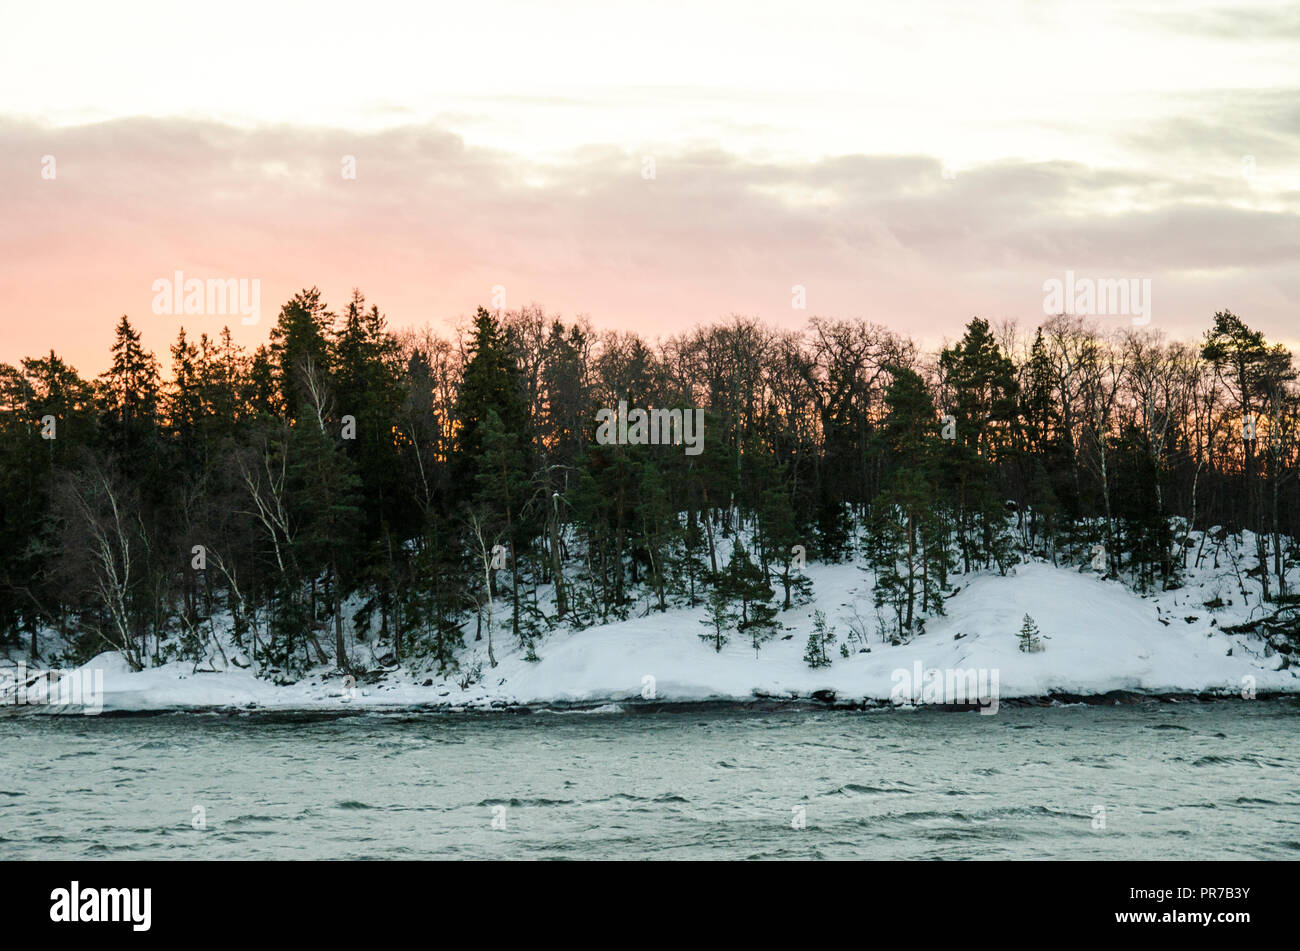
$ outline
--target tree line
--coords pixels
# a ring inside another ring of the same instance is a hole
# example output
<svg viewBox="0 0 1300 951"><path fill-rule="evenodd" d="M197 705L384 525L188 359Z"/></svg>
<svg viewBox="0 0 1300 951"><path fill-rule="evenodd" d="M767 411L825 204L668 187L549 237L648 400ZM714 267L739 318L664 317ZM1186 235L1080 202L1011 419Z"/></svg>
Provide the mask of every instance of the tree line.
<svg viewBox="0 0 1300 951"><path fill-rule="evenodd" d="M42 657L44 633L54 631L75 660L116 649L135 667L226 652L214 622L262 675L290 679L316 663L354 670L353 644L370 640L390 662L417 661L449 671L465 638L484 639L491 665L502 637L534 657L542 634L560 625L578 628L685 605L704 607L700 638L718 650L734 635L757 648L779 628L779 613L813 598L805 561L855 561L872 573L875 630L886 639L908 639L942 610L956 574L1006 570L1022 556L1095 567L1140 589L1178 586L1188 560L1248 529L1255 558L1241 569L1270 601L1283 602L1300 532L1300 397L1292 355L1228 311L1218 312L1199 341L1170 341L1157 332L1061 314L1029 332L973 318L958 340L927 354L908 337L867 321L814 318L798 331L735 317L658 341L547 315L537 306L493 314L482 308L448 340L427 329L394 331L358 291L337 314L314 287L284 303L267 343L248 353L229 334L177 334L164 370L125 315L117 324L108 370L87 381L54 352L0 367L0 640ZM598 411L627 407L704 412L702 449L595 440ZM815 657L827 663L824 616Z"/></svg>

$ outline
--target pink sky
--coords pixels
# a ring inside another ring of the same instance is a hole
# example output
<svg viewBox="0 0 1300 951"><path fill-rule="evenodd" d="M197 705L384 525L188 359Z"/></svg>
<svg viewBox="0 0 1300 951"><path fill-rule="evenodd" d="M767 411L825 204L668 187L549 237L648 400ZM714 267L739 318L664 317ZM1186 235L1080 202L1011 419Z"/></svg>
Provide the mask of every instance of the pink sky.
<svg viewBox="0 0 1300 951"><path fill-rule="evenodd" d="M1214 5L1174 18L1158 3L1136 15L1119 6L1028 5L1007 1L978 12L937 2L862 18L850 4L777 5L755 21L720 3L693 17L673 6L621 30L684 44L667 66L633 44L605 50L585 33L595 9L574 1L543 23L510 2L428 27L490 38L491 64L441 34L438 56L416 62L421 27L331 8L319 35L320 87L300 82L279 55L265 74L240 67L214 83L228 32L195 30L175 71L134 56L183 28L185 20L162 25L146 3L109 15L89 5L79 13L122 39L52 47L33 40L57 28L55 13L25 8L0 50L0 224L1 362L55 349L87 376L104 368L116 318L127 313L161 359L182 322L193 336L229 324L245 345L263 341L279 307L296 289L317 284L337 310L356 286L398 326L430 324L441 331L504 288L508 309L535 302L551 313L660 337L737 312L795 328L814 315L870 318L935 345L976 315L1033 326L1043 319L1043 282L1065 276L1151 280L1153 327L1183 338L1201 334L1215 310L1229 307L1276 339L1296 342L1300 267L1300 119L1295 49L1300 20L1264 5L1229 19ZM257 327L239 327L239 317L154 315L152 282L181 270L187 277L260 279L262 315ZM1053 70L1068 37L1112 58L1130 56L1129 70ZM244 36L247 54L272 56L292 23L275 11L264 29ZM337 61L356 52L366 55L338 79ZM806 287L806 310L792 308L793 286ZM969 18L955 37L941 16ZM342 176L343 156L355 156L356 179ZM1215 56L1212 75L1185 62ZM593 70L575 69L571 57L590 54ZM736 48L717 40L734 23Z"/></svg>

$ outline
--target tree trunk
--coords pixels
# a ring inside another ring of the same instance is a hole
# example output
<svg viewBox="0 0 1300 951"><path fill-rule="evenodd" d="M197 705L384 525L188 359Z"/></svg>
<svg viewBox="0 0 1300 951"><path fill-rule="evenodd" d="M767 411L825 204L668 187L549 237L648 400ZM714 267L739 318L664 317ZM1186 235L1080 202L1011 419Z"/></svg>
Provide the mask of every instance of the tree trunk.
<svg viewBox="0 0 1300 951"><path fill-rule="evenodd" d="M550 541L552 569L555 590L557 618L562 619L568 612L567 594L563 579L560 555L559 520L558 511L558 501L553 500L553 510L550 527Z"/></svg>
<svg viewBox="0 0 1300 951"><path fill-rule="evenodd" d="M350 665L346 653L343 630L343 622L340 583L336 564L332 563L331 568L334 608L335 648L339 669L346 673L350 672Z"/></svg>

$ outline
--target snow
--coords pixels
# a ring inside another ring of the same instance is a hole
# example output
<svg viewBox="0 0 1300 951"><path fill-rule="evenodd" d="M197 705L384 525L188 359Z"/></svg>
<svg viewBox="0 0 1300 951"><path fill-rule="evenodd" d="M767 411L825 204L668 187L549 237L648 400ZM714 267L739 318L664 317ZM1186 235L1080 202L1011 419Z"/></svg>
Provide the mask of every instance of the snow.
<svg viewBox="0 0 1300 951"><path fill-rule="evenodd" d="M509 638L508 608L498 608L495 641L498 667L487 665L486 639L474 643L471 632L460 658L462 670L481 662L483 681L461 688L458 675L440 676L406 668L389 671L379 683L351 685L324 668L292 685L278 686L243 669L204 673L181 661L134 673L117 654L101 654L82 668L103 670L104 711L223 709L476 708L522 704L590 704L598 711L616 712L624 701L752 700L756 697L808 697L815 691L833 691L839 701L890 701L899 672L923 668L995 671L999 699L1102 694L1114 691L1240 695L1249 679L1258 693L1300 692L1300 676L1254 636L1226 634L1221 627L1260 613L1241 595L1235 573L1209 567L1192 572L1185 587L1147 597L1091 571L1027 561L1008 572L953 577L959 591L946 602L947 616L929 619L924 632L905 645L889 646L872 632L868 651L841 658L837 644L829 649L833 665L813 670L802 660L816 607L823 611L843 642L854 611L873 619L870 577L853 564L808 565L815 602L778 615L785 629L757 653L740 633L719 653L702 640L704 608L681 608L578 631L560 629L537 642L538 661L529 662ZM1016 637L1026 613L1034 619L1044 640L1042 652L1021 653ZM1212 611L1203 605L1217 597L1234 602Z"/></svg>

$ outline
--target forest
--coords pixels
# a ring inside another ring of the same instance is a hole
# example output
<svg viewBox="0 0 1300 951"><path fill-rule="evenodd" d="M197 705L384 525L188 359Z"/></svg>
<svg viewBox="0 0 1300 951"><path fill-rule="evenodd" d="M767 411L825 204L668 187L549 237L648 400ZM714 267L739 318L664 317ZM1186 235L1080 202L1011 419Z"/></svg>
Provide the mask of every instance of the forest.
<svg viewBox="0 0 1300 951"><path fill-rule="evenodd" d="M0 643L39 658L83 661L106 649L120 652L136 670L210 650L218 616L259 674L286 683L318 664L353 672L352 644L372 641L388 659L452 671L465 640L508 641L534 657L546 634L686 605L705 607L702 642L715 650L735 636L759 649L782 611L817 599L801 569L808 560L858 563L872 572L883 637L903 641L923 631L961 575L1006 571L1022 557L1097 569L1141 591L1178 587L1188 548L1248 537L1252 548L1240 567L1278 605L1296 602L1285 575L1300 551L1300 389L1292 354L1226 310L1212 315L1200 340L1169 340L1157 329L1062 314L1029 331L972 318L959 339L928 353L907 336L867 321L815 318L792 330L737 316L657 341L547 314L539 306L473 315L445 338L428 329L395 331L358 290L338 314L314 287L285 302L266 343L249 352L221 333L178 332L163 361L147 350L128 316L117 322L108 370L89 380L53 352L0 367ZM702 423L695 452L672 440L596 439L621 405Z"/></svg>

